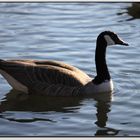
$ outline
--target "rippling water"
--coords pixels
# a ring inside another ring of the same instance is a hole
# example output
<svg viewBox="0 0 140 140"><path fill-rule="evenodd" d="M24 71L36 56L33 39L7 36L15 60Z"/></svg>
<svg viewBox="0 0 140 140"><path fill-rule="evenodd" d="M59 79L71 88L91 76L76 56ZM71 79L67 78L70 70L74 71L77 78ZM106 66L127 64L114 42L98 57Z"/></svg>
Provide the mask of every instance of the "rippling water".
<svg viewBox="0 0 140 140"><path fill-rule="evenodd" d="M107 50L107 60L110 72L115 85L115 90L112 96L108 95L102 95L95 98L91 98L71 97L67 98L63 97L55 97L29 96L12 90L2 76L0 76L0 135L3 136L71 136L105 136L109 135L114 136L140 136L140 123L139 119L140 113L139 107L140 78L140 54L140 21L139 16L134 16L133 9L135 9L134 5L130 3L62 3L0 3L0 58L5 59L50 59L63 61L73 65L83 70L91 76L95 76L96 73L95 68L94 55L96 38L99 33L105 30L111 30L118 33L122 38L130 44L130 47L115 46Z"/></svg>

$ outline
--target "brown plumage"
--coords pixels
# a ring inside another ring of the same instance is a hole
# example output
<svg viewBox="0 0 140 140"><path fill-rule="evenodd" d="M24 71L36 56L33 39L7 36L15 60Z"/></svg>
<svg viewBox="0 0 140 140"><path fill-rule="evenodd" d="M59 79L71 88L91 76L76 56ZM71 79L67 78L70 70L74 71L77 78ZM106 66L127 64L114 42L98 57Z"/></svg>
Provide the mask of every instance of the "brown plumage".
<svg viewBox="0 0 140 140"><path fill-rule="evenodd" d="M12 87L18 90L23 90L17 88L19 87L15 87L12 83L10 83L3 72L4 71L15 79L20 83L26 87L27 87L29 93L34 93L52 95L56 96L59 95L64 96L75 95L79 94L79 89L80 91L81 87L88 83L91 79L90 77L80 70L79 69L65 63L56 61L47 61L29 60L1 60L0 63L1 74L4 76ZM26 92L28 91L23 91Z"/></svg>

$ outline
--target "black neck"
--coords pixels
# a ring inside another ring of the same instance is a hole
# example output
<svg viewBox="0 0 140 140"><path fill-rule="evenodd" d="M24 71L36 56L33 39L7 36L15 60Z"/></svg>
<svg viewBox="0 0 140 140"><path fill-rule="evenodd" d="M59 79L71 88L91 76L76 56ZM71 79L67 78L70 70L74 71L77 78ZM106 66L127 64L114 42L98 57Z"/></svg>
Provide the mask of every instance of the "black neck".
<svg viewBox="0 0 140 140"><path fill-rule="evenodd" d="M96 69L97 75L93 81L95 84L99 84L105 81L106 80L110 80L111 77L110 76L106 62L106 52L107 44L102 42L101 40L101 42L97 41L96 51L95 56Z"/></svg>

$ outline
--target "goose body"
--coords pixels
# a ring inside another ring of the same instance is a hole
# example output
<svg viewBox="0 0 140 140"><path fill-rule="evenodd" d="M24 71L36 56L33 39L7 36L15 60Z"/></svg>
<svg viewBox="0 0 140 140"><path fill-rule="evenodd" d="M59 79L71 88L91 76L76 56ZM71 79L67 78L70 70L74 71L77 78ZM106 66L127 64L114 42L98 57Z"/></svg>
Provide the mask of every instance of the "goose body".
<svg viewBox="0 0 140 140"><path fill-rule="evenodd" d="M14 89L27 93L31 93L44 94L52 96L69 96L90 95L96 93L105 92L109 92L113 90L113 83L110 76L106 63L105 55L107 46L112 45L118 44L123 45L129 45L123 41L114 33L109 31L105 31L100 34L97 39L96 53L95 58L97 75L94 79L88 76L86 73L79 69L73 66L63 63L63 62L47 60L46 61L32 60L0 60L0 73Z"/></svg>

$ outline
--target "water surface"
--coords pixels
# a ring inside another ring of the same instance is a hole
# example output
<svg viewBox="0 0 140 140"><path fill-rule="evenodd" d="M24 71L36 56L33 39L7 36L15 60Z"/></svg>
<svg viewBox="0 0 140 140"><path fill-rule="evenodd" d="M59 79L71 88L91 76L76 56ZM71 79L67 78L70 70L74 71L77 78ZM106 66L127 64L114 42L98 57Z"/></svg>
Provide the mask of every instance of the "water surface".
<svg viewBox="0 0 140 140"><path fill-rule="evenodd" d="M0 75L0 136L109 136L140 136L140 123L139 119L140 113L139 107L140 91L140 67L139 69L140 61L140 46L140 23L139 16L135 16L131 13L134 5L131 3L66 3L0 3L0 59L38 59L43 60L47 59L60 60L77 67L81 69L94 78L96 74L94 57L96 38L99 33L105 30L111 30L115 32L130 44L129 47L115 46L108 48L107 53L107 60L110 72L115 85L115 89L112 95L108 94L104 94L100 95L95 98L71 97L58 97L30 96L12 90L3 77Z"/></svg>

